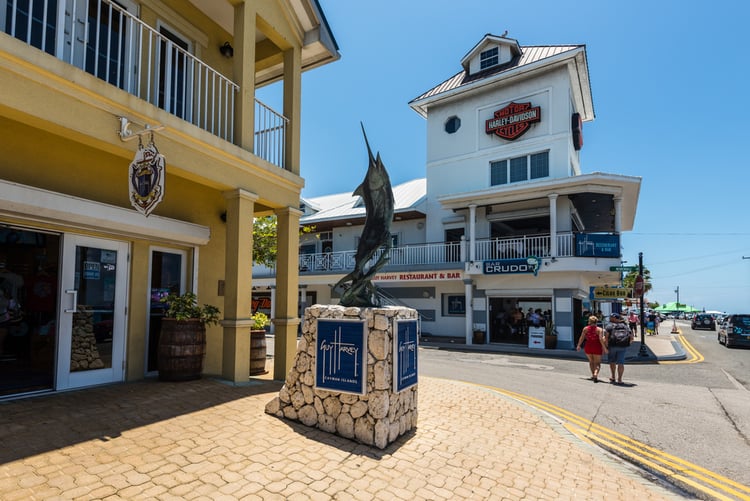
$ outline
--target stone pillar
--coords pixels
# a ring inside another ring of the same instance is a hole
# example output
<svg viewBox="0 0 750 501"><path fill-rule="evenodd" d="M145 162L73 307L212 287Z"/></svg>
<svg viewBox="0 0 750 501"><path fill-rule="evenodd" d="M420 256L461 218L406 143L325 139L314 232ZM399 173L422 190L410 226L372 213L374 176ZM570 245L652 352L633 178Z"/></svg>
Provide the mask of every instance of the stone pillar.
<svg viewBox="0 0 750 501"><path fill-rule="evenodd" d="M233 66L234 80L239 86L239 92L235 102L234 142L246 151L254 152L255 77L256 41L256 11L255 2L239 2L234 7L234 49Z"/></svg>
<svg viewBox="0 0 750 501"><path fill-rule="evenodd" d="M556 258L558 256L557 227L557 204L558 194L548 194L549 201L550 217L550 257Z"/></svg>
<svg viewBox="0 0 750 501"><path fill-rule="evenodd" d="M284 168L299 176L300 170L301 92L301 48L294 47L284 51L284 84L283 88L284 114L289 120L287 127L285 142L285 157Z"/></svg>
<svg viewBox="0 0 750 501"><path fill-rule="evenodd" d="M277 255L275 304L273 321L274 325L275 352L274 357L274 379L283 380L294 361L298 327L300 322L298 314L298 287L299 279L298 275L299 257L299 220L302 212L294 208L287 207L276 211L277 219Z"/></svg>
<svg viewBox="0 0 750 501"><path fill-rule="evenodd" d="M252 267L249 263L253 263L252 248L252 237L254 205L258 195L240 189L225 193L227 208L224 305L222 326L223 331L222 375L225 379L235 382L247 382L249 375L250 353L250 331L253 323L250 317L252 309Z"/></svg>
<svg viewBox="0 0 750 501"><path fill-rule="evenodd" d="M476 237L475 239L476 231L476 204L469 204L469 261L474 262L476 259Z"/></svg>
<svg viewBox="0 0 750 501"><path fill-rule="evenodd" d="M302 329L302 337L297 347L296 356L278 396L266 405L265 411L269 414L299 422L312 427L382 449L406 432L416 428L418 415L417 406L418 384L396 392L393 385L394 359L394 320L416 320L418 315L416 310L404 307L364 308L335 305L315 305L306 309ZM364 327L367 334L365 389L364 394L347 393L316 388L316 368L321 361L317 360L318 319L364 321Z"/></svg>

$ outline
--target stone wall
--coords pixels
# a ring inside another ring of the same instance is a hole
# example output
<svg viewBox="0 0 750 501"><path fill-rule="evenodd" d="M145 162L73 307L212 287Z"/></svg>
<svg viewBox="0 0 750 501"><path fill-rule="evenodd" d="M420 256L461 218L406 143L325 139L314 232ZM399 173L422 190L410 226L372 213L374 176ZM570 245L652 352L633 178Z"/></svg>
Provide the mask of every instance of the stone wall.
<svg viewBox="0 0 750 501"><path fill-rule="evenodd" d="M72 337L70 371L74 372L78 371L100 369L105 367L98 350L98 346L94 332L94 328L93 311L91 307L79 305L78 310L73 316L72 327Z"/></svg>
<svg viewBox="0 0 750 501"><path fill-rule="evenodd" d="M365 308L330 305L315 305L306 309L302 329L302 336L298 343L295 361L278 396L266 405L266 412L278 417L298 421L306 425L383 449L403 434L415 428L417 423L417 384L399 393L393 392L393 319L410 320L417 319L417 310L401 307ZM315 388L317 321L319 319L364 320L368 335L367 373L366 390L364 395L328 391Z"/></svg>

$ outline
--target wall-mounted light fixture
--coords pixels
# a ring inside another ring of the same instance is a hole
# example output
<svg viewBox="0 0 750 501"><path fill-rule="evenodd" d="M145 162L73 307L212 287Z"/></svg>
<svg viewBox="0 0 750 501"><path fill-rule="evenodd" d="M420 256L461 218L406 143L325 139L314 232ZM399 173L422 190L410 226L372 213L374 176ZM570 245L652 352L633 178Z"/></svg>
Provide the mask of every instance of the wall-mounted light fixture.
<svg viewBox="0 0 750 501"><path fill-rule="evenodd" d="M219 48L220 52L224 57L228 58L232 58L234 54L234 50L229 41L227 41Z"/></svg>

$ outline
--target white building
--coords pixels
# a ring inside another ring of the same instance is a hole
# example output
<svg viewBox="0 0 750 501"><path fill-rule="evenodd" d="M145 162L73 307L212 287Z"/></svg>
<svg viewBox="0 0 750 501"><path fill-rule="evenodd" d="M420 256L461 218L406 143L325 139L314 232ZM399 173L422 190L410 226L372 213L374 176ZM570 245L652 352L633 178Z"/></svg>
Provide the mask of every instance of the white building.
<svg viewBox="0 0 750 501"><path fill-rule="evenodd" d="M427 120L427 155L426 178L394 186L395 216L391 229L394 244L388 265L374 279L385 295L422 312L422 332L433 336L464 337L467 342L528 343L527 328L514 320L514 311L542 310L558 332L558 347L571 349L584 310L599 308L593 289L619 285L620 273L609 269L621 265L620 234L633 229L641 178L605 173L582 174L579 151L583 144L582 123L595 119L584 45L522 46L512 39L487 34L461 61L462 70L408 103ZM354 265L353 258L364 221L364 206L349 193L303 200L301 224L314 225L316 234L302 237L300 251L301 305L337 301L330 287ZM274 277L257 269L252 283L271 287ZM475 338L474 331L485 333Z"/></svg>

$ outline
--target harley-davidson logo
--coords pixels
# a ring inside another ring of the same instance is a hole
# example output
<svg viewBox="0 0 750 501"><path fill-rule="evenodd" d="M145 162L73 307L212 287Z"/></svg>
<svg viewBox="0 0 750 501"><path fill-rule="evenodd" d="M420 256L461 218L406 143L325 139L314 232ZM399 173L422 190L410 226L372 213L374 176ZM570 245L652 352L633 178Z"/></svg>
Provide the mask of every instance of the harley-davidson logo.
<svg viewBox="0 0 750 501"><path fill-rule="evenodd" d="M521 103L510 102L511 103L495 112L493 118L486 121L486 133L495 135L508 140L515 140L527 131L532 123L540 122L541 118L541 111L540 107L532 107L531 102Z"/></svg>

